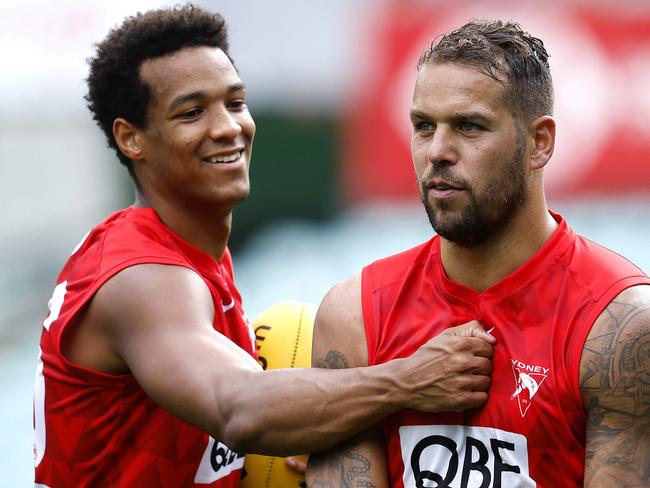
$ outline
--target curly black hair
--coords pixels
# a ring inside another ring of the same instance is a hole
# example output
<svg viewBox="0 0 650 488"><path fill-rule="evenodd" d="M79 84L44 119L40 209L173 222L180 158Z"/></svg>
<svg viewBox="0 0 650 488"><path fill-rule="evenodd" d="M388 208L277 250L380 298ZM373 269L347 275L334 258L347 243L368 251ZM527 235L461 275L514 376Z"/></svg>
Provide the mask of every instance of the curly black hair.
<svg viewBox="0 0 650 488"><path fill-rule="evenodd" d="M122 24L112 29L104 40L96 45L96 55L89 59L90 70L87 80L88 92L85 98L95 120L105 135L109 147L115 150L121 163L127 167L132 177L134 177L130 159L120 151L113 136L112 127L115 118L122 117L139 128L145 128L147 123L147 110L152 97L150 87L138 76L142 63L148 60L170 54L187 47L198 46L218 47L228 55L227 24L221 15L204 10L188 3L182 6L153 10L126 18Z"/></svg>
<svg viewBox="0 0 650 488"><path fill-rule="evenodd" d="M505 86L505 102L522 122L527 123L542 115L553 115L553 85L548 60L549 56L541 40L526 33L518 23L511 21L476 19L443 36L422 54L418 62L418 71L425 63L440 62L458 62L477 67L484 73Z"/></svg>

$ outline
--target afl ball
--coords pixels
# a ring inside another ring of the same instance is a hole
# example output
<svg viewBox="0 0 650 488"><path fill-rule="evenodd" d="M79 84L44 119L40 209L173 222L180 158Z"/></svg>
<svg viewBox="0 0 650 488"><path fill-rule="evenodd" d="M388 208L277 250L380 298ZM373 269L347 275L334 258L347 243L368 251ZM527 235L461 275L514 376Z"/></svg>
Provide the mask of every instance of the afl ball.
<svg viewBox="0 0 650 488"><path fill-rule="evenodd" d="M264 369L295 368L307 368L311 366L311 352L314 320L317 308L311 304L290 300L275 304L264 311L253 321L259 362ZM244 469L244 473L240 484L240 488L302 488L306 486L304 478L288 468L284 458L247 454ZM307 455L298 457L306 462Z"/></svg>

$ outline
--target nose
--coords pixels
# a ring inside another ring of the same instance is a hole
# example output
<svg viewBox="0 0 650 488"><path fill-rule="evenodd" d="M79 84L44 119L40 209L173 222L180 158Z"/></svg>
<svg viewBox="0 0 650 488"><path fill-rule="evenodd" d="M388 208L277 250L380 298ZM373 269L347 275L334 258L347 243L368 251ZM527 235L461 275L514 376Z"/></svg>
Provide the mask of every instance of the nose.
<svg viewBox="0 0 650 488"><path fill-rule="evenodd" d="M209 135L212 140L233 139L239 135L242 131L242 128L238 121L233 113L229 111L226 107L223 107L218 110L210 120L211 125Z"/></svg>
<svg viewBox="0 0 650 488"><path fill-rule="evenodd" d="M430 143L427 152L427 158L430 164L434 165L445 164L449 165L454 164L457 160L457 153L453 131L444 125L441 124L437 126L435 131L431 137Z"/></svg>

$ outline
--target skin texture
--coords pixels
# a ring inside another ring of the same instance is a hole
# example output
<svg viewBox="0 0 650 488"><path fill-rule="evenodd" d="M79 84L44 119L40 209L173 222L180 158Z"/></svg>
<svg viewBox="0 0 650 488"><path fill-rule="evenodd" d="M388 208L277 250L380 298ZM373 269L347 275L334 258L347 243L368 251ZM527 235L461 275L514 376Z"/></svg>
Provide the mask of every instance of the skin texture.
<svg viewBox="0 0 650 488"><path fill-rule="evenodd" d="M580 385L588 416L585 476L585 487L612 487L638 488L650 486L650 286L637 286L623 291L607 308L596 321L585 344L580 369Z"/></svg>
<svg viewBox="0 0 650 488"><path fill-rule="evenodd" d="M476 326L464 331L465 338L448 334L432 340L410 357L372 368L275 370L264 372L250 356L213 328L213 300L201 276L183 267L148 264L130 267L116 274L101 287L74 328L63 339L63 353L70 361L84 367L110 374L131 373L154 402L240 452L287 455L329 448L400 408L416 408L426 411L466 408L484 403L494 339ZM132 161L139 186L136 205L153 207L165 224L190 243L218 259L222 258L230 231L232 210L249 192L248 172L254 129L239 76L225 54L217 48L193 47L143 63L139 75L152 88L153 98L148 111L148 124L141 129L120 118L112 124L117 144ZM477 372L472 387L454 384L441 372L430 374L456 351L461 349ZM219 163L208 162L213 156L223 156L234 161ZM271 404L273 409L259 408Z"/></svg>
<svg viewBox="0 0 650 488"><path fill-rule="evenodd" d="M518 137L516 121L502 103L503 86L471 67L458 64L443 63L423 66L416 82L411 117L413 125L412 156L424 204L433 226L441 233L441 257L446 274L455 281L476 290L484 290L508 275L530 259L551 235L556 226L550 219L545 202L541 171L553 153L555 125L551 117L539 117L523 130L523 142ZM585 487L644 487L650 484L650 293L650 286L637 286L624 291L612 301L595 323L584 347L579 380L588 418L585 475ZM361 280L357 276L334 286L319 308L314 333L313 362L322 367L367 366L367 348L361 308ZM312 487L389 487L384 440L374 427L337 448L309 458L307 479ZM491 228L484 232L488 237L479 243L455 242L451 240L457 231L471 232L472 212L485 214L481 221L490 223ZM514 178L514 185L522 183L523 199L510 198L520 192L507 187L514 162L522 165L523 178ZM443 181L456 189L438 193L433 187Z"/></svg>
<svg viewBox="0 0 650 488"><path fill-rule="evenodd" d="M368 365L365 331L361 308L361 275L356 275L335 286L327 295L320 306L315 320L312 359L312 364L318 368L341 369ZM490 356L478 355L470 344L474 341L478 347L484 339L494 344L492 336L486 336L477 321L449 329L435 338L437 360L432 364L429 374L439 387L440 411L451 411L471 408L469 400L458 409L457 399L466 396L474 406L481 406L487 399L491 366ZM388 476L383 438L377 428L373 426L330 451L312 454L309 458L307 473L308 486L324 488L345 487L388 487Z"/></svg>

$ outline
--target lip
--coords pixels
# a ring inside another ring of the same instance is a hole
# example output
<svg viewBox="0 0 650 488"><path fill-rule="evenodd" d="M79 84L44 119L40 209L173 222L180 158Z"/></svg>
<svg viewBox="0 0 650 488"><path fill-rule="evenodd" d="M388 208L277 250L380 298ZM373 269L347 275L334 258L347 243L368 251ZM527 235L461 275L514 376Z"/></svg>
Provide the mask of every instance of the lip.
<svg viewBox="0 0 650 488"><path fill-rule="evenodd" d="M437 199L443 199L450 198L464 191L462 187L452 184L444 180L440 179L432 179L427 182L426 187L428 191L429 195Z"/></svg>
<svg viewBox="0 0 650 488"><path fill-rule="evenodd" d="M237 148L233 148L226 151L222 151L215 153L213 153L201 158L204 163L216 166L236 165L242 162L245 158L245 147L239 147ZM238 154L239 154L239 158L238 156L237 159L229 160L228 159ZM226 159L226 161L217 161L213 162L212 159Z"/></svg>

